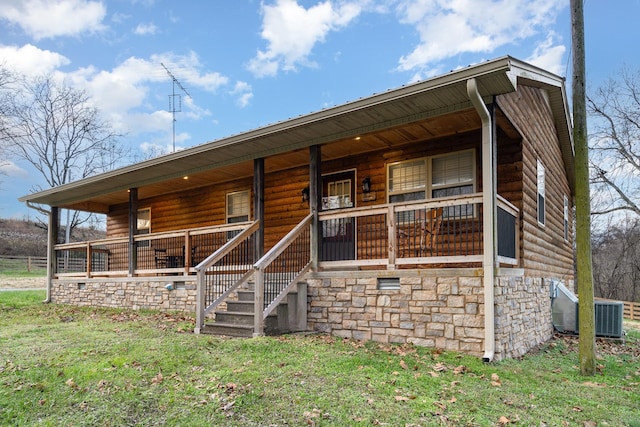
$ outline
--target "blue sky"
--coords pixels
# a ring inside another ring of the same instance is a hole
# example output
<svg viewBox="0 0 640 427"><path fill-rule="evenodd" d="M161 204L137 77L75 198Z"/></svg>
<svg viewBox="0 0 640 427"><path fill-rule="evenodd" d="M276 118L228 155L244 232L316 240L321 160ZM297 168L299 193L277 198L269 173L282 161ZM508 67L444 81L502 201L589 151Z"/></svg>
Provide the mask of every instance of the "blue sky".
<svg viewBox="0 0 640 427"><path fill-rule="evenodd" d="M356 99L465 66L509 54L571 79L571 36L569 0L221 0L101 0L0 0L0 63L28 75L51 74L87 91L112 126L125 137L120 141L139 157L172 150L172 120L169 103L173 82L161 64L165 65L191 96L186 96L177 85L174 90L181 94L181 111L176 114L176 148L185 148ZM624 66L639 69L640 59L636 48L640 33L636 20L640 13L640 0L588 0L584 1L588 88L596 88ZM45 183L32 169L17 160L2 168L6 175L0 178L0 218L26 217L30 210L15 200Z"/></svg>

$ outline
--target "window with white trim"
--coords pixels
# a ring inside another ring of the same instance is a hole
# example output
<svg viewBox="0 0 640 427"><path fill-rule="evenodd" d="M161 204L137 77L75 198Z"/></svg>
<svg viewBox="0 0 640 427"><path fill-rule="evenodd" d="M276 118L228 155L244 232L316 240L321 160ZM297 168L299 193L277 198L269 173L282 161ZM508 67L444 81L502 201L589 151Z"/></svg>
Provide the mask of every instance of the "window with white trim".
<svg viewBox="0 0 640 427"><path fill-rule="evenodd" d="M226 194L226 223L235 223L249 221L250 211L250 190L246 190L242 191L234 192Z"/></svg>
<svg viewBox="0 0 640 427"><path fill-rule="evenodd" d="M432 180L431 191L432 198L436 198L469 194L474 192L475 171L474 170L474 158L472 149L458 153L454 153L449 155L435 157L431 159ZM443 213L444 218L460 217L464 217L473 215L473 205L466 205L464 206L454 206L446 208Z"/></svg>
<svg viewBox="0 0 640 427"><path fill-rule="evenodd" d="M568 198L565 194L564 197L564 240L567 241L569 240L569 203Z"/></svg>
<svg viewBox="0 0 640 427"><path fill-rule="evenodd" d="M388 165L388 202L393 203L460 195L471 194L475 191L476 182L475 161L474 150L466 150L449 154L410 160ZM445 217L473 215L473 205L465 206L458 206L447 208L444 213Z"/></svg>
<svg viewBox="0 0 640 427"><path fill-rule="evenodd" d="M545 167L538 159L537 164L537 218L539 224L544 225L545 223L545 207L546 203L545 188Z"/></svg>
<svg viewBox="0 0 640 427"><path fill-rule="evenodd" d="M423 158L391 164L388 168L388 195L390 203L402 202L426 199L427 158Z"/></svg>
<svg viewBox="0 0 640 427"><path fill-rule="evenodd" d="M137 210L137 217L136 234L149 234L151 230L151 208L145 208Z"/></svg>

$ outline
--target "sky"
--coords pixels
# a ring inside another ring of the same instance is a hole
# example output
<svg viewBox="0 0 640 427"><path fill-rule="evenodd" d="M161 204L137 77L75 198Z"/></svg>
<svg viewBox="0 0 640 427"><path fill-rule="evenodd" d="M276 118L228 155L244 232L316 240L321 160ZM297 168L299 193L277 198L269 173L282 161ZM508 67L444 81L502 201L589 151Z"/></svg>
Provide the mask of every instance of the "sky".
<svg viewBox="0 0 640 427"><path fill-rule="evenodd" d="M506 55L534 64L571 80L571 24L569 0L186 0L178 2L167 0L0 0L0 64L27 76L50 75L86 92L115 131L123 135L119 141L131 151L132 158L123 158L121 166L163 152L179 150L341 104L474 64ZM587 90L596 89L624 67L640 70L640 57L637 53L640 29L636 22L640 12L640 0L584 0L587 77ZM5 176L0 175L0 218L29 218L36 214L16 199L47 184L30 165L14 159L2 167Z"/></svg>

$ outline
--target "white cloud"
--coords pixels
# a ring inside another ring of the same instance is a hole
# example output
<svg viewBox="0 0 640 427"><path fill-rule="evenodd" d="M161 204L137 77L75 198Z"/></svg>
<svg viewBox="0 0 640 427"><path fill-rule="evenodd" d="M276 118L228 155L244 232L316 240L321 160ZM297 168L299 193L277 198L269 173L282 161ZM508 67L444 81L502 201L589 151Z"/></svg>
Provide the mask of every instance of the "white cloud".
<svg viewBox="0 0 640 427"><path fill-rule="evenodd" d="M236 104L240 107L243 108L247 106L253 97L252 88L247 82L237 81L231 93L231 94L237 96Z"/></svg>
<svg viewBox="0 0 640 427"><path fill-rule="evenodd" d="M9 177L26 178L30 175L27 171L11 161L6 160L0 163L0 174L3 174Z"/></svg>
<svg viewBox="0 0 640 427"><path fill-rule="evenodd" d="M18 26L31 37L37 40L62 36L73 36L85 33L92 33L100 31L105 28L102 22L106 14L106 8L101 1L75 0L5 0L0 10L0 17Z"/></svg>
<svg viewBox="0 0 640 427"><path fill-rule="evenodd" d="M335 4L328 0L306 9L298 4L296 0L278 0L272 5L263 5L263 23L261 36L267 41L268 46L265 51L259 50L256 55L248 64L248 69L255 75L259 77L276 75L280 69L287 71L296 70L296 66L315 66L314 62L308 59L316 43L322 43L331 31L336 31L346 26L361 13L362 7L356 2L342 2Z"/></svg>
<svg viewBox="0 0 640 427"><path fill-rule="evenodd" d="M3 64L18 73L30 76L49 74L61 66L66 65L70 63L69 59L62 55L48 50L43 50L30 44L27 44L21 47L11 46L0 46L0 58L2 58Z"/></svg>
<svg viewBox="0 0 640 427"><path fill-rule="evenodd" d="M156 25L152 23L141 23L135 28L134 33L137 35L153 35L157 33L158 29Z"/></svg>
<svg viewBox="0 0 640 427"><path fill-rule="evenodd" d="M433 69L438 66L440 61L466 53L491 53L504 45L520 42L531 37L546 33L547 29L555 23L555 19L563 8L568 7L565 0L542 0L534 2L527 0L402 0L396 6L402 23L414 26L419 36L420 42L412 52L400 58L398 69L402 71L412 71L418 74L433 74ZM545 53L541 49L535 57L546 57ZM556 56L560 50L556 49L548 58Z"/></svg>
<svg viewBox="0 0 640 427"><path fill-rule="evenodd" d="M553 36L549 34L549 37L536 46L531 56L526 59L526 61L537 66L560 76L564 76L566 71L565 66L562 61L566 50L565 46L561 45L554 45Z"/></svg>
<svg viewBox="0 0 640 427"><path fill-rule="evenodd" d="M170 53L152 55L149 59L130 57L112 70L98 70L93 67L82 68L66 75L74 86L84 88L92 97L99 109L109 119L116 132L131 135L139 135L147 132L162 135L171 140L172 118L167 97L172 91L172 80L161 64L164 64L181 85L188 91L200 89L209 92L213 92L228 84L228 78L216 72L203 72L198 55L192 52L187 55L177 55ZM181 97L180 110L180 119L197 121L212 114L209 110L198 105L195 100L181 91L180 87L175 86L176 93ZM191 135L185 134L183 138L189 139Z"/></svg>

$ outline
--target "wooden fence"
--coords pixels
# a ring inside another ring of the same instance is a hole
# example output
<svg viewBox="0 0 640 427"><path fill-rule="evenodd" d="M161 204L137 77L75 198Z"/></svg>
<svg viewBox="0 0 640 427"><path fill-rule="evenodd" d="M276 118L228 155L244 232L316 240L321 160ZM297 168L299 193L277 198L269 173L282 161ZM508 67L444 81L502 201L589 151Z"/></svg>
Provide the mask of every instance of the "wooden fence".
<svg viewBox="0 0 640 427"><path fill-rule="evenodd" d="M623 317L632 320L640 320L640 303L628 302L623 302L624 306L624 310Z"/></svg>
<svg viewBox="0 0 640 427"><path fill-rule="evenodd" d="M26 270L27 272L31 272L35 270L46 270L47 266L47 257L21 256L0 256L0 265L6 266L7 268L22 269Z"/></svg>

